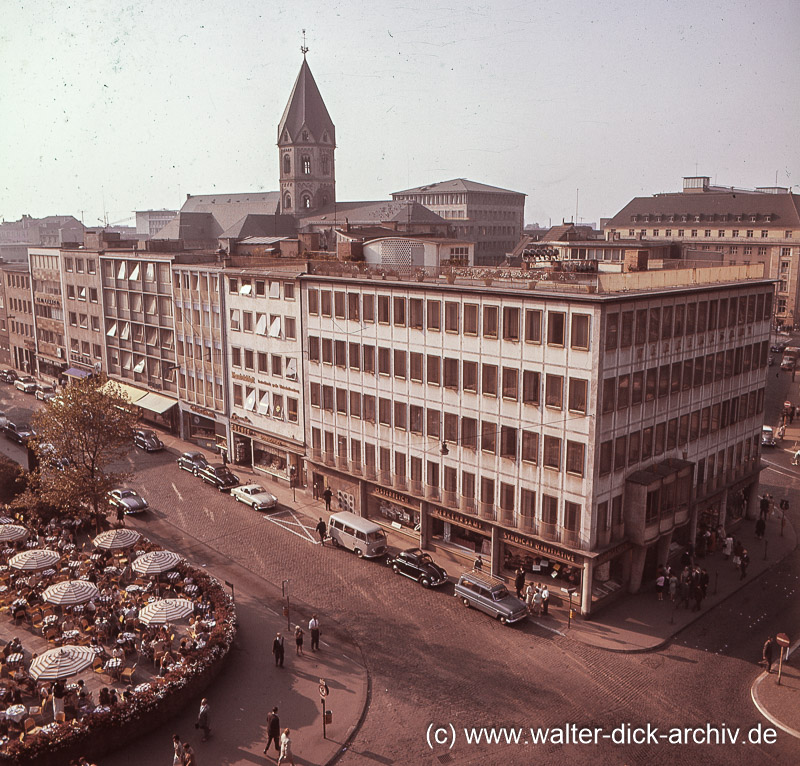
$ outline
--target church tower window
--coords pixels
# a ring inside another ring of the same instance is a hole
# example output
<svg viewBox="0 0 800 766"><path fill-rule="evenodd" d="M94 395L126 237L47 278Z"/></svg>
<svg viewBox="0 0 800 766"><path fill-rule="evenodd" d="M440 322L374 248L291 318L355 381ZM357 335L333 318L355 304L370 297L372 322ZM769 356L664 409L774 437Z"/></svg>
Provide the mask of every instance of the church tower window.
<svg viewBox="0 0 800 766"><path fill-rule="evenodd" d="M284 174L290 174L291 170L291 161L290 156L288 153L284 155L283 162L283 170Z"/></svg>
<svg viewBox="0 0 800 766"><path fill-rule="evenodd" d="M302 207L307 210L311 208L311 198L308 194L304 194L302 198Z"/></svg>
<svg viewBox="0 0 800 766"><path fill-rule="evenodd" d="M287 193L284 198L284 209L288 210L291 209L291 195Z"/></svg>
<svg viewBox="0 0 800 766"><path fill-rule="evenodd" d="M325 176L329 174L329 157L326 155L322 155L322 172Z"/></svg>
<svg viewBox="0 0 800 766"><path fill-rule="evenodd" d="M309 155L302 155L302 173L305 175L311 175L311 159Z"/></svg>

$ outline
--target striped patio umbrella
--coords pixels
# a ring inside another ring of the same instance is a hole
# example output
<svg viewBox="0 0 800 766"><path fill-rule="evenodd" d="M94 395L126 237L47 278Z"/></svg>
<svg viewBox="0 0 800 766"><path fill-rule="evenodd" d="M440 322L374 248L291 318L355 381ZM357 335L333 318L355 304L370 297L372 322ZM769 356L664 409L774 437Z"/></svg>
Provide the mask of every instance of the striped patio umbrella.
<svg viewBox="0 0 800 766"><path fill-rule="evenodd" d="M5 524L0 526L0 542L12 542L21 540L26 538L29 533L28 529L17 524Z"/></svg>
<svg viewBox="0 0 800 766"><path fill-rule="evenodd" d="M53 680L66 678L79 672L91 664L96 656L92 648L87 646L68 645L48 650L31 661L29 673L34 680Z"/></svg>
<svg viewBox="0 0 800 766"><path fill-rule="evenodd" d="M38 549L34 548L19 553L11 557L9 561L9 565L16 569L31 571L48 568L52 566L60 560L61 555L56 551L45 549Z"/></svg>
<svg viewBox="0 0 800 766"><path fill-rule="evenodd" d="M49 603L62 606L66 606L84 603L98 597L100 593L97 587L89 581L85 580L69 580L53 584L46 589L42 595L43 599Z"/></svg>
<svg viewBox="0 0 800 766"><path fill-rule="evenodd" d="M98 535L92 540L95 547L108 550L128 548L137 543L142 535L133 529L125 528L109 530Z"/></svg>
<svg viewBox="0 0 800 766"><path fill-rule="evenodd" d="M176 566L183 559L180 555L171 551L159 550L143 554L133 561L132 568L137 572L144 575L150 575L159 574L168 571Z"/></svg>
<svg viewBox="0 0 800 766"><path fill-rule="evenodd" d="M194 606L190 600L177 598L179 599L159 599L152 601L140 610L139 617L140 621L147 625L155 623L158 624L170 622L187 617L193 612Z"/></svg>
<svg viewBox="0 0 800 766"><path fill-rule="evenodd" d="M15 519L5 516L0 516L0 525L8 524L12 524L15 523Z"/></svg>

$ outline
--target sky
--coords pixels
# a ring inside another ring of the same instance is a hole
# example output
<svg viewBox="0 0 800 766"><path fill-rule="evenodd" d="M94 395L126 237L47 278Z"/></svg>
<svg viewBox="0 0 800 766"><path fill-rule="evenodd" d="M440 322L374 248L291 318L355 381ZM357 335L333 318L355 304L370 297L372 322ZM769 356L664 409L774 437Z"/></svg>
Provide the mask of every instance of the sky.
<svg viewBox="0 0 800 766"><path fill-rule="evenodd" d="M89 226L132 223L135 209L178 209L187 195L278 189L277 126L301 64L304 29L310 67L336 127L336 193L339 200L386 200L393 191L459 177L526 193L526 223L596 222L619 211L632 197L680 190L683 175L707 175L717 184L750 188L776 184L800 191L800 101L798 97L800 4L793 0L494 0L482 2L355 0L70 0L3 0L0 44L0 220L70 213Z"/></svg>

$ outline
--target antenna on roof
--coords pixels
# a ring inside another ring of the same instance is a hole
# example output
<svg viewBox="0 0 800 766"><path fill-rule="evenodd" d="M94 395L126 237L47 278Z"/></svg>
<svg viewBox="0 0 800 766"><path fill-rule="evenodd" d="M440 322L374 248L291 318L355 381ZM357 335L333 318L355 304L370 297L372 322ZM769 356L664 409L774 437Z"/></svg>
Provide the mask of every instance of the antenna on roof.
<svg viewBox="0 0 800 766"><path fill-rule="evenodd" d="M306 30L304 29L302 30L303 38L303 44L301 47L301 51L304 57L304 61L309 48L306 45Z"/></svg>

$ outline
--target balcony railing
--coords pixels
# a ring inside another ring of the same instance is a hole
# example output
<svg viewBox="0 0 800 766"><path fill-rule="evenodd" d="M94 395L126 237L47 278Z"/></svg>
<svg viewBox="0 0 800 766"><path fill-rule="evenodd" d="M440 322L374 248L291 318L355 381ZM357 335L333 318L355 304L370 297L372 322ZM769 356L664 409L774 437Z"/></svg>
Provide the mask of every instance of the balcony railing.
<svg viewBox="0 0 800 766"><path fill-rule="evenodd" d="M406 475L394 475L394 488L400 491L406 491L408 485L408 481Z"/></svg>
<svg viewBox="0 0 800 766"><path fill-rule="evenodd" d="M537 526L535 517L531 516L526 516L520 515L518 518L518 525L521 530L529 533L536 534L537 530Z"/></svg>
<svg viewBox="0 0 800 766"><path fill-rule="evenodd" d="M415 495L422 496L423 494L423 484L421 480L411 479L409 485L409 489L411 493Z"/></svg>
<svg viewBox="0 0 800 766"><path fill-rule="evenodd" d="M360 462L351 460L349 464L349 470L351 474L361 475L363 470L363 464Z"/></svg>
<svg viewBox="0 0 800 766"><path fill-rule="evenodd" d="M364 469L364 475L366 479L373 481L377 480L377 474L375 465L365 464Z"/></svg>
<svg viewBox="0 0 800 766"><path fill-rule="evenodd" d="M428 499L435 500L439 500L441 496L441 492L440 487L433 485L426 485L425 490L425 495Z"/></svg>
<svg viewBox="0 0 800 766"><path fill-rule="evenodd" d="M565 545L575 548L580 546L580 530L573 530L562 528L561 531L561 542Z"/></svg>
<svg viewBox="0 0 800 766"><path fill-rule="evenodd" d="M488 503L481 501L479 505L479 514L480 518L491 521L495 520L496 509L494 503Z"/></svg>
<svg viewBox="0 0 800 766"><path fill-rule="evenodd" d="M326 465L331 466L335 466L336 458L335 454L332 452L323 452L323 461Z"/></svg>
<svg viewBox="0 0 800 766"><path fill-rule="evenodd" d="M336 455L336 465L339 469L347 471L349 467L349 461L347 455Z"/></svg>
<svg viewBox="0 0 800 766"><path fill-rule="evenodd" d="M510 526L517 526L514 513L512 509L504 509L500 508L500 522L505 525Z"/></svg>
<svg viewBox="0 0 800 766"><path fill-rule="evenodd" d="M378 474L378 479L379 483L386 487L392 487L392 475L391 471L385 470L381 470Z"/></svg>
<svg viewBox="0 0 800 766"><path fill-rule="evenodd" d="M462 512L470 514L476 514L476 502L474 497L469 496L461 495L459 505Z"/></svg>
<svg viewBox="0 0 800 766"><path fill-rule="evenodd" d="M539 523L539 531L538 533L541 538L554 542L558 542L559 538L557 524L541 521Z"/></svg>
<svg viewBox="0 0 800 766"><path fill-rule="evenodd" d="M309 450L309 457L312 461L317 462L322 462L322 452L321 448L311 447Z"/></svg>
<svg viewBox="0 0 800 766"><path fill-rule="evenodd" d="M442 503L447 506L452 508L456 508L458 504L458 496L456 491L448 490L443 490L442 495Z"/></svg>

